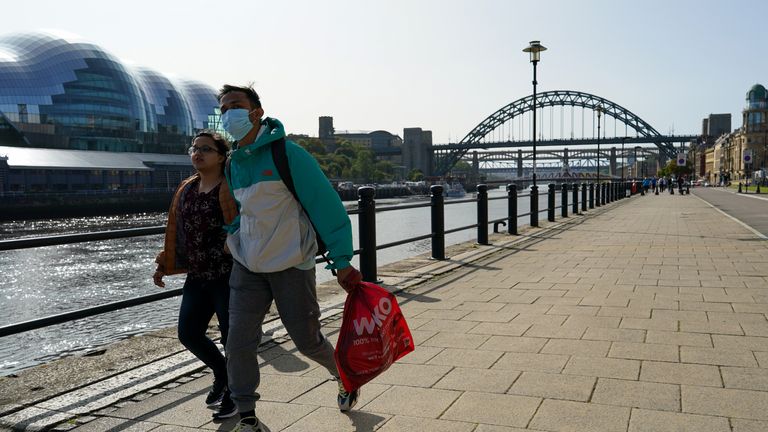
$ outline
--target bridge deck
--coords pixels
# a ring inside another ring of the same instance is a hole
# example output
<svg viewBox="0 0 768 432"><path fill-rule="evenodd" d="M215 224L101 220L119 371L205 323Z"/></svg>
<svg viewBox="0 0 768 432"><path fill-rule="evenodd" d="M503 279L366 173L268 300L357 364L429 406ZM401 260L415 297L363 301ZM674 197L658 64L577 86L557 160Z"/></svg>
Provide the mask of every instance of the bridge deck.
<svg viewBox="0 0 768 432"><path fill-rule="evenodd" d="M335 409L335 385L315 364L298 354L289 340L264 350L261 398L256 412L271 431L342 431L365 430L398 431L617 431L668 430L742 432L768 429L768 242L695 196L663 195L630 198L541 229L529 230L519 237L493 237L493 245L473 253L487 255L442 277L398 295L418 348L364 388L358 408L347 416ZM38 421L66 412L82 414L76 431L129 430L177 431L228 428L234 423L213 424L203 402L211 377L197 372L168 385L145 388L144 393L90 414L79 408L97 399L84 393L66 406L43 402L35 407ZM338 315L329 314L324 330L335 340L339 324ZM422 270L431 273L444 262ZM465 261L471 257L454 257L454 261ZM7 426L12 416L1 417Z"/></svg>

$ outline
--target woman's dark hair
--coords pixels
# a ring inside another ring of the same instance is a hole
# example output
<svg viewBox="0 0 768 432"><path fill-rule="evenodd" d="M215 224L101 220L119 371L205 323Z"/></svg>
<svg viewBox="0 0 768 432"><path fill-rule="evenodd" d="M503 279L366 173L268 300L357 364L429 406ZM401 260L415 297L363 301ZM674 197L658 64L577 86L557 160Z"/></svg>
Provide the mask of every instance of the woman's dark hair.
<svg viewBox="0 0 768 432"><path fill-rule="evenodd" d="M220 90L217 99L220 103L223 97L227 94L233 92L241 92L245 94L249 100L253 108L261 108L260 98L253 88L251 83L245 86L236 86L225 84Z"/></svg>
<svg viewBox="0 0 768 432"><path fill-rule="evenodd" d="M223 171L225 166L228 153L231 147L227 139L223 137L220 133L211 130L206 129L200 131L193 137L192 142L199 137L206 137L211 139L214 143L217 149L218 153L225 157L221 165L222 171Z"/></svg>
<svg viewBox="0 0 768 432"><path fill-rule="evenodd" d="M229 151L231 147L228 141L219 133L212 130L206 130L208 129L199 131L193 138L192 142L199 137L207 137L211 139L215 144L220 154L226 156Z"/></svg>

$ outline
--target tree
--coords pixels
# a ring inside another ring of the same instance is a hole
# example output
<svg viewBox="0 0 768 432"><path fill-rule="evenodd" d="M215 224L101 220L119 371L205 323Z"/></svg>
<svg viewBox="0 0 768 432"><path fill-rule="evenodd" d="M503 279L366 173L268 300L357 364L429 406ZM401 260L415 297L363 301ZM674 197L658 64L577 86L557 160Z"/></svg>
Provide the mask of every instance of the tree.
<svg viewBox="0 0 768 432"><path fill-rule="evenodd" d="M418 169L413 169L408 173L407 178L410 181L421 181L424 179L424 175L422 171Z"/></svg>
<svg viewBox="0 0 768 432"><path fill-rule="evenodd" d="M465 172L467 173L472 172L472 165L465 161L458 161L452 169L454 171L461 172Z"/></svg>
<svg viewBox="0 0 768 432"><path fill-rule="evenodd" d="M320 139L314 138L305 138L298 141L299 146L300 145L311 154L316 157L319 155L325 155L326 151L325 147Z"/></svg>
<svg viewBox="0 0 768 432"><path fill-rule="evenodd" d="M692 165L692 161L686 160L686 166L678 166L675 160L670 160L665 167L658 171L657 174L660 176L666 177L672 175L676 177L682 175L689 175L693 172Z"/></svg>

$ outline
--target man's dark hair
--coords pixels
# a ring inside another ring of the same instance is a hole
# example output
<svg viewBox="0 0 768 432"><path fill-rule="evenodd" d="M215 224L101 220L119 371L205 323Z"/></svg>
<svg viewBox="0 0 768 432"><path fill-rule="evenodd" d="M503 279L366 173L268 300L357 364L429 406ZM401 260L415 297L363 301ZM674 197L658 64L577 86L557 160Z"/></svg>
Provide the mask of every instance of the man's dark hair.
<svg viewBox="0 0 768 432"><path fill-rule="evenodd" d="M261 104L260 99L258 95L252 87L252 83L245 86L236 86L225 84L220 90L217 98L219 102L227 94L233 92L241 92L245 94L249 100L253 108L261 108Z"/></svg>

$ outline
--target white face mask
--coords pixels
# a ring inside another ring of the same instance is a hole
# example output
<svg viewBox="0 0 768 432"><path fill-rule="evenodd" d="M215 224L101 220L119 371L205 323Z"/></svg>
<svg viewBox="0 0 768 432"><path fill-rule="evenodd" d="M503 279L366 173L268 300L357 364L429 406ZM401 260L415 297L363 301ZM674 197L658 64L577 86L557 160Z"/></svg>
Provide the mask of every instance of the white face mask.
<svg viewBox="0 0 768 432"><path fill-rule="evenodd" d="M254 126L249 117L250 112L245 109L238 108L228 110L221 116L222 126L235 140L241 140L252 130Z"/></svg>

